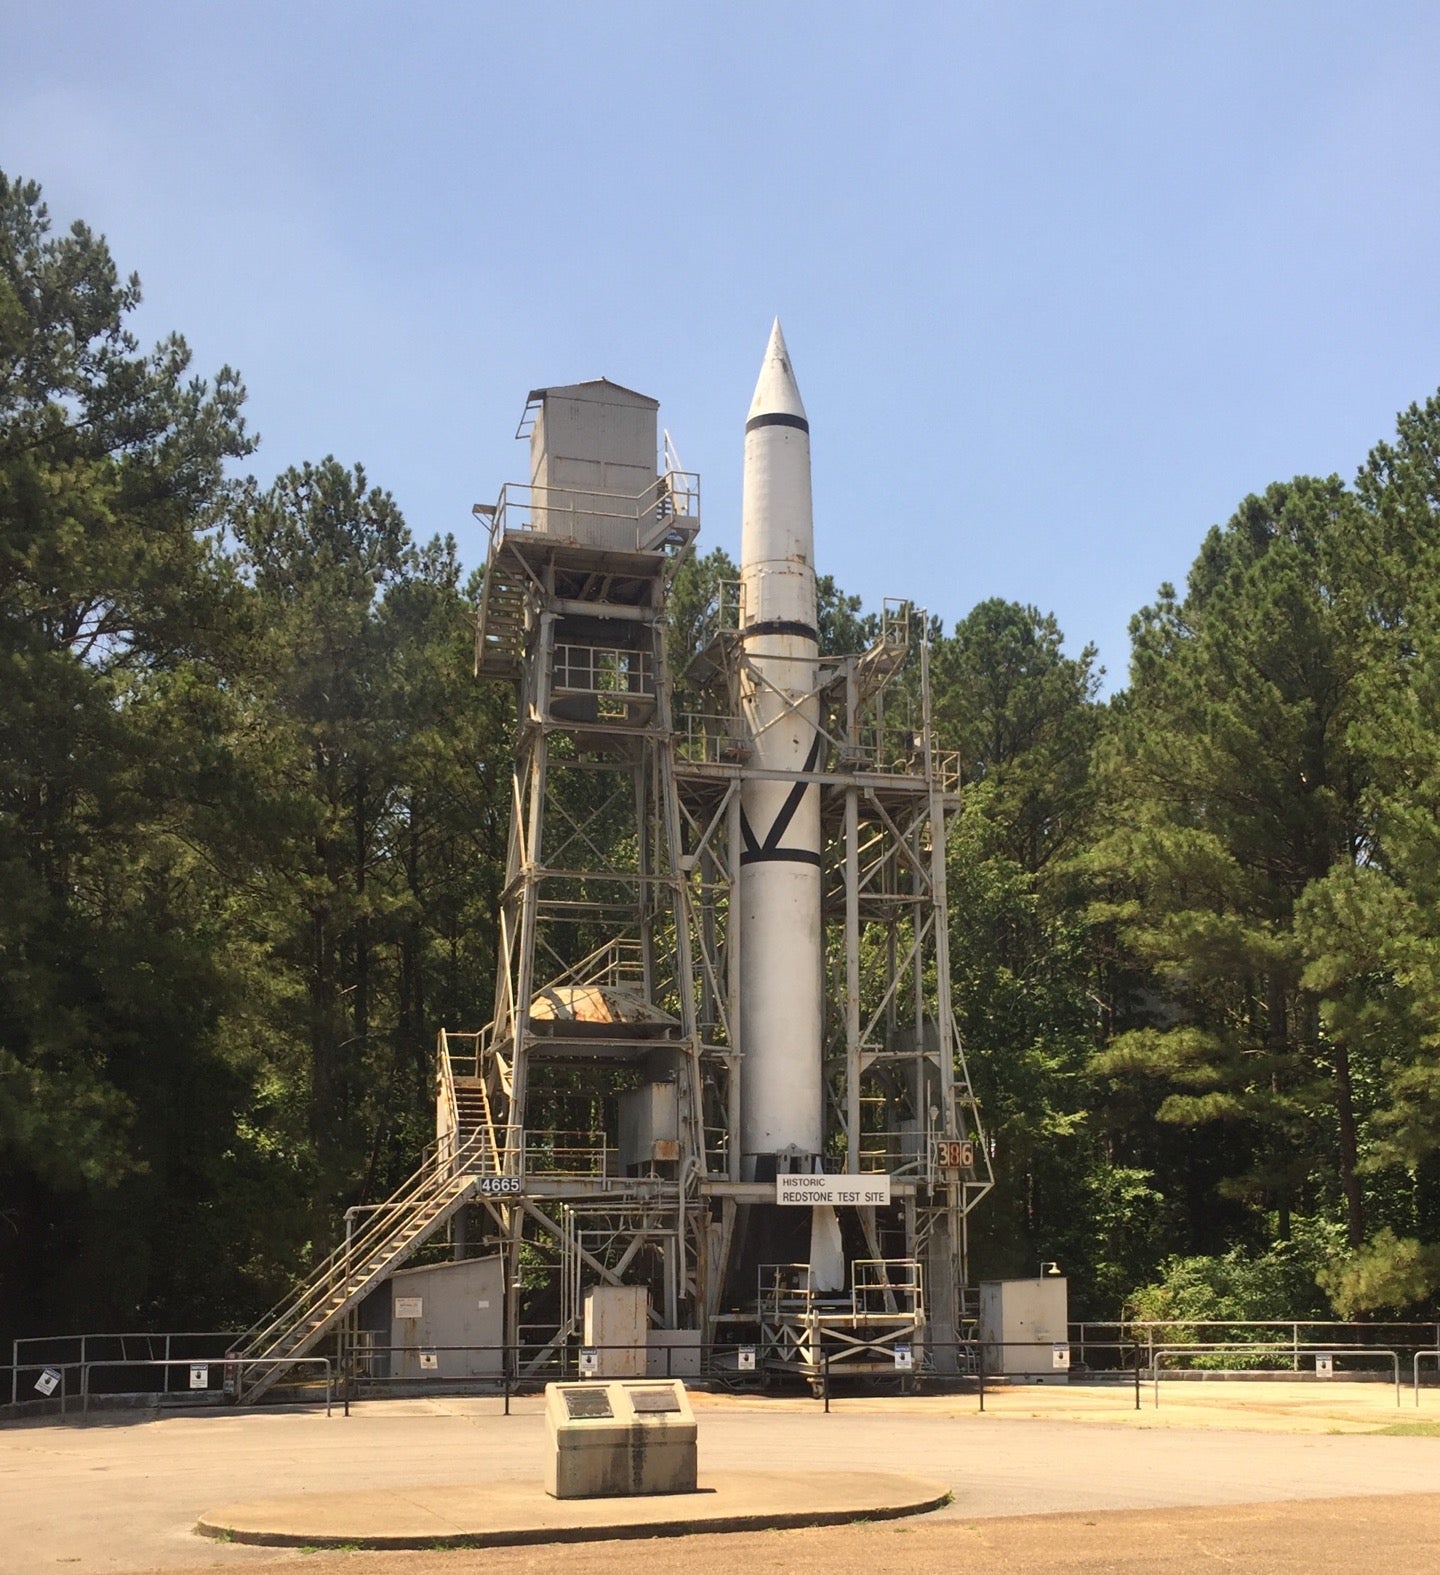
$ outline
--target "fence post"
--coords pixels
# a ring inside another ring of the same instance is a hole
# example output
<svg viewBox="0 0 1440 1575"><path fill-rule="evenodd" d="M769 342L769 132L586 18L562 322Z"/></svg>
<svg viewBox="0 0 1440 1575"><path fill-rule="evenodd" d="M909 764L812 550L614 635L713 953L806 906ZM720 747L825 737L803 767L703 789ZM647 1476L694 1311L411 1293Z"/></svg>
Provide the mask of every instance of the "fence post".
<svg viewBox="0 0 1440 1575"><path fill-rule="evenodd" d="M830 1357L828 1352L822 1352L822 1380L825 1415L830 1413Z"/></svg>
<svg viewBox="0 0 1440 1575"><path fill-rule="evenodd" d="M978 1390L979 1398L979 1411L984 1414L985 1408L985 1384L984 1345L983 1341L977 1339L975 1346L977 1357Z"/></svg>

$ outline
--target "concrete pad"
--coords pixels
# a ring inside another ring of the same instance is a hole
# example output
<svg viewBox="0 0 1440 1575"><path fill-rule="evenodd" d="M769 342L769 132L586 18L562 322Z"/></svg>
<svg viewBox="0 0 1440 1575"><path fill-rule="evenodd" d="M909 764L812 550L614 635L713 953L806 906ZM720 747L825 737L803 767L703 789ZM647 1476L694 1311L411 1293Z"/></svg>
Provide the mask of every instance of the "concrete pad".
<svg viewBox="0 0 1440 1575"><path fill-rule="evenodd" d="M195 1527L201 1534L232 1542L273 1547L337 1547L384 1550L448 1547L488 1547L688 1534L803 1528L914 1515L940 1507L952 1497L948 1486L921 1478L850 1470L705 1473L697 1492L620 1498L556 1500L529 1484L502 1481L468 1488L447 1484L372 1489L366 1492L299 1494L229 1505L205 1512Z"/></svg>

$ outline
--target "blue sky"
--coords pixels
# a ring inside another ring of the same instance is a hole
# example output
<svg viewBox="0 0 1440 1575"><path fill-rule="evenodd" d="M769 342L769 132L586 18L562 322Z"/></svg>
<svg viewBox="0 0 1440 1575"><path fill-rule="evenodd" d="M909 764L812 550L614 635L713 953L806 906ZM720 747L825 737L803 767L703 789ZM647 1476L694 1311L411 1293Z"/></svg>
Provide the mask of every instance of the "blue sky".
<svg viewBox="0 0 1440 1575"><path fill-rule="evenodd" d="M742 425L772 316L781 315L813 427L818 567L867 600L909 595L951 625L984 597L1003 596L1055 612L1072 651L1094 640L1114 686L1125 681L1128 620L1164 580L1182 580L1208 525L1226 520L1244 494L1300 472L1351 475L1400 410L1440 388L1440 8L1425 4L909 3L413 3L0 3L0 169L40 180L57 222L85 218L145 284L140 333L184 332L203 372L229 361L246 376L260 476L333 452L393 491L417 535L453 531L469 563L484 545L468 509L526 471L513 429L530 387L603 375L656 396L684 463L704 476L704 546L738 551Z"/></svg>

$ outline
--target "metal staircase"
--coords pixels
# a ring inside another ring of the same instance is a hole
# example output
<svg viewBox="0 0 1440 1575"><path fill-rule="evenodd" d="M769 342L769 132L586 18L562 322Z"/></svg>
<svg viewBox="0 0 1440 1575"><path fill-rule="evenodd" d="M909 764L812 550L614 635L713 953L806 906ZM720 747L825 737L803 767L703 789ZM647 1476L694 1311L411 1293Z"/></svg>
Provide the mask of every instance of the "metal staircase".
<svg viewBox="0 0 1440 1575"><path fill-rule="evenodd" d="M461 1138L453 1159L433 1160L424 1165L390 1198L375 1207L363 1229L336 1248L301 1286L274 1307L244 1338L234 1355L237 1403L255 1403L287 1371L286 1361L307 1356L367 1294L449 1220L473 1195L483 1179L497 1174L496 1157L489 1131L483 1124Z"/></svg>
<svg viewBox="0 0 1440 1575"><path fill-rule="evenodd" d="M497 532L493 539L485 574L477 626L475 671L478 677L512 679L520 674L526 638L526 575L520 563L503 549L503 532Z"/></svg>

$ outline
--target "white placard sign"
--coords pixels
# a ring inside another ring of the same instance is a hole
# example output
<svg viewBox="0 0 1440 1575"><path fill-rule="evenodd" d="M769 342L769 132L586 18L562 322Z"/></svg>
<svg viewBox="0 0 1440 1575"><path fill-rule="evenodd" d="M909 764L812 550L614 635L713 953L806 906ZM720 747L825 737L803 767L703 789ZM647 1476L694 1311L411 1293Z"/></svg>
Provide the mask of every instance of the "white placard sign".
<svg viewBox="0 0 1440 1575"><path fill-rule="evenodd" d="M419 1356L419 1364L422 1371L439 1372L439 1366L438 1353L432 1352L421 1352Z"/></svg>
<svg viewBox="0 0 1440 1575"><path fill-rule="evenodd" d="M913 1347L907 1343L897 1343L893 1348L894 1367L898 1370L903 1371L913 1370Z"/></svg>
<svg viewBox="0 0 1440 1575"><path fill-rule="evenodd" d="M60 1384L62 1375L58 1369L52 1368L46 1368L37 1380L34 1387L42 1396L49 1397Z"/></svg>
<svg viewBox="0 0 1440 1575"><path fill-rule="evenodd" d="M741 1372L754 1372L756 1368L756 1348L752 1345L739 1346L737 1357L737 1370Z"/></svg>
<svg viewBox="0 0 1440 1575"><path fill-rule="evenodd" d="M423 1297L405 1297L397 1296L394 1300L394 1316L397 1320L418 1319L423 1316Z"/></svg>
<svg viewBox="0 0 1440 1575"><path fill-rule="evenodd" d="M890 1178L887 1174L867 1175L812 1175L791 1173L778 1175L776 1179L776 1201L778 1205L797 1206L811 1206L823 1204L834 1206L888 1206L891 1200Z"/></svg>
<svg viewBox="0 0 1440 1575"><path fill-rule="evenodd" d="M193 1390L202 1390L208 1388L209 1378L209 1369L208 1364L192 1363L189 1370L189 1387Z"/></svg>
<svg viewBox="0 0 1440 1575"><path fill-rule="evenodd" d="M1052 1370L1068 1370L1070 1365L1070 1348L1068 1344L1062 1343L1055 1343L1052 1347Z"/></svg>
<svg viewBox="0 0 1440 1575"><path fill-rule="evenodd" d="M579 1372L581 1377L593 1377L598 1375L599 1361L599 1354L597 1349L592 1347L582 1347L579 1356Z"/></svg>

